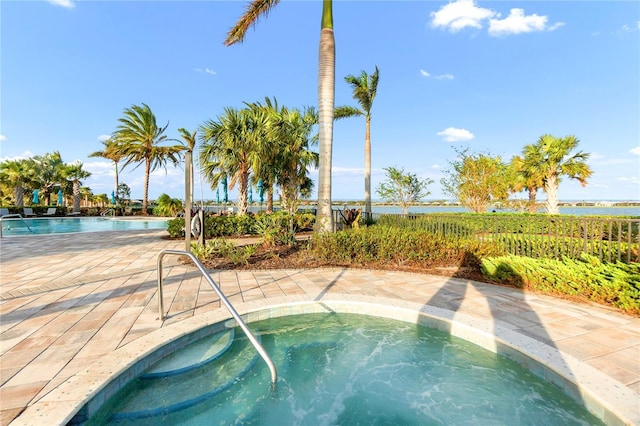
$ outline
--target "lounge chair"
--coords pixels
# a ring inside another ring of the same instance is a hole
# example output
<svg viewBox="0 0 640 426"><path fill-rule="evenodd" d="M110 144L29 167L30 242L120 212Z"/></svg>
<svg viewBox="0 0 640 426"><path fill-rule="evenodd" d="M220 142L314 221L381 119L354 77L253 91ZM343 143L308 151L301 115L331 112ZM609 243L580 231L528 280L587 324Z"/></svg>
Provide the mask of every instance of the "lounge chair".
<svg viewBox="0 0 640 426"><path fill-rule="evenodd" d="M25 208L27 207L23 208L23 216L27 217L36 216L36 214L34 213L32 208Z"/></svg>
<svg viewBox="0 0 640 426"><path fill-rule="evenodd" d="M81 212L70 212L65 215L67 216L76 216L81 215Z"/></svg>
<svg viewBox="0 0 640 426"><path fill-rule="evenodd" d="M0 208L0 217L5 216L10 214L8 208Z"/></svg>
<svg viewBox="0 0 640 426"><path fill-rule="evenodd" d="M55 208L48 208L47 212L42 215L44 216L52 216L56 215L57 211L57 208L53 207Z"/></svg>

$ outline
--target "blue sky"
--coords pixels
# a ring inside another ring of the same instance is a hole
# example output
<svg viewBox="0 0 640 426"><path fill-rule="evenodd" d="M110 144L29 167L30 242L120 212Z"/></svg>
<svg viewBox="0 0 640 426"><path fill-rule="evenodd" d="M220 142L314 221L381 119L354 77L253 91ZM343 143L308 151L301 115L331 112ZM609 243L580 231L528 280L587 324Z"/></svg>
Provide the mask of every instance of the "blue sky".
<svg viewBox="0 0 640 426"><path fill-rule="evenodd" d="M633 1L338 1L334 1L334 24L336 43L336 105L356 104L343 76L380 68L379 90L372 109L372 182L374 189L384 178L384 167L394 166L433 180L427 199L446 199L439 182L460 147L509 159L546 132L560 137L574 133L580 140L579 149L592 154L588 162L594 172L586 188L564 179L558 196L565 200L640 200L640 3ZM59 150L65 162L81 161L92 176L83 183L97 193L111 193L113 182L113 164L87 155L102 148L101 139L115 130L124 108L143 103L150 105L160 124L169 123L167 135L178 139L177 128L195 129L206 120L216 118L226 106L242 107L244 102L262 101L267 95L292 108L317 104L317 68L321 1L283 1L249 33L243 44L224 47L225 34L243 13L246 1L1 1L1 25L1 76L0 159L15 159ZM364 198L364 118L337 121L334 127L333 170L333 200ZM151 199L164 192L175 197L184 197L183 170L171 168L154 172L149 189ZM143 197L143 174L141 168L123 170L120 179L131 187L133 199ZM214 199L214 191L197 179L195 198Z"/></svg>

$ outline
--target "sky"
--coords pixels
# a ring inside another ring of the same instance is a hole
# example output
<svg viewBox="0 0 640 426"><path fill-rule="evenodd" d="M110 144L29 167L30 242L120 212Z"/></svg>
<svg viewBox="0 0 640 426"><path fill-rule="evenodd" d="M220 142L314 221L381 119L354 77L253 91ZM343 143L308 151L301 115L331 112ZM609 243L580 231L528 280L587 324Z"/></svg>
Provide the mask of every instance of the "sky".
<svg viewBox="0 0 640 426"><path fill-rule="evenodd" d="M375 189L385 178L385 167L395 167L432 181L426 200L450 199L440 183L461 149L498 156L507 161L545 133L560 137L574 134L580 141L578 149L590 154L588 164L594 172L586 187L565 178L558 189L560 200L640 200L640 3L636 1L334 1L334 27L336 44L335 105L357 105L344 76L380 70L377 94L373 104L371 128L373 200L378 199ZM282 1L249 31L243 44L225 47L224 36L246 9L247 1L86 1L82 0L0 1L0 161L60 151L64 163L79 161L93 175L82 182L96 194L112 192L115 168L111 161L87 156L103 148L102 141L115 130L126 108L144 103L151 107L160 125L168 124L166 136L179 139L178 127L194 131L207 120L216 120L226 107L239 108L270 96L290 108L317 105L318 55L322 1ZM358 117L335 122L332 163L332 199L337 200L364 200L364 118ZM148 193L152 200L163 192L177 198L184 198L184 170L171 167L153 172ZM123 169L119 179L130 187L132 198L143 197L143 167ZM215 190L197 176L194 198L215 199Z"/></svg>

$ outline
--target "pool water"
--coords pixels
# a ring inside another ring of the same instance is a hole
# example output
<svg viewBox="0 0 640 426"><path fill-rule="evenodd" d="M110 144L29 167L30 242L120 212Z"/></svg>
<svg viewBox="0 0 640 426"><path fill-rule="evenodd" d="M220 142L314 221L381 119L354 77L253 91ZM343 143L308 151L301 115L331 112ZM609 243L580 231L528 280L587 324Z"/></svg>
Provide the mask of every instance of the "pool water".
<svg viewBox="0 0 640 426"><path fill-rule="evenodd" d="M124 219L101 217L84 217L80 218L66 217L64 218L42 218L26 219L22 220L18 219L4 219L2 222L2 236L9 236L43 234L72 233L106 231L138 230L151 229L167 229L167 219Z"/></svg>
<svg viewBox="0 0 640 426"><path fill-rule="evenodd" d="M279 377L275 389L271 388L269 370L237 328L234 341L226 353L207 364L185 373L161 378L139 378L132 381L112 398L89 420L87 424L178 425L448 425L542 425L597 425L603 423L554 385L543 380L514 362L446 333L420 325L363 315L330 313L280 317L250 324L277 366ZM221 338L220 333L206 338L215 341Z"/></svg>

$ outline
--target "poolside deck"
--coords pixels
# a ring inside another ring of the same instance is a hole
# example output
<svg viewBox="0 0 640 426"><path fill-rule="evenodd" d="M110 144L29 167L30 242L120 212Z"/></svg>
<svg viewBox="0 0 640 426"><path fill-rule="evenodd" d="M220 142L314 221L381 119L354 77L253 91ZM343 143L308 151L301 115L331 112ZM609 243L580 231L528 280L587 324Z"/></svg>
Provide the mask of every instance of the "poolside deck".
<svg viewBox="0 0 640 426"><path fill-rule="evenodd" d="M12 237L0 239L0 424L32 424L35 417L21 414L25 409L37 403L46 409L47 395L91 363L109 357L114 351L159 329L168 329L187 319L193 320L220 307L219 299L192 267L180 265L170 256L165 262L165 310L170 314L164 322L157 320L156 255L163 249L184 249L184 242L165 239L166 231L139 231ZM418 274L335 268L331 269L256 271L212 271L212 276L234 304L264 304L305 299L312 300L350 298L397 300L445 310L453 318L474 318L534 339L560 351L566 359L589 366L607 376L619 389L623 405L630 406L632 423L640 423L640 320L600 306L578 303L460 279Z"/></svg>

